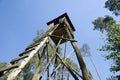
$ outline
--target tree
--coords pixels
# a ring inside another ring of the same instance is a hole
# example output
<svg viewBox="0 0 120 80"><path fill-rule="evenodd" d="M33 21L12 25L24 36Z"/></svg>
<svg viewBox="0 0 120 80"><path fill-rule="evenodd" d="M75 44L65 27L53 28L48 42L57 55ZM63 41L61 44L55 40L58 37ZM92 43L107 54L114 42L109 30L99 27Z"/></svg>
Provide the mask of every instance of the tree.
<svg viewBox="0 0 120 80"><path fill-rule="evenodd" d="M106 59L114 61L112 62L114 63L110 65L112 65L110 69L110 71L115 72L119 72L120 70L120 25L116 23L116 22L113 18L109 16L104 16L106 17L101 17L93 21L94 26L94 30L98 30L102 32L104 31L106 33L105 40L105 45L103 45L101 49L100 50L100 51L104 51L108 52L107 57L106 55ZM119 75L117 78L120 79Z"/></svg>
<svg viewBox="0 0 120 80"><path fill-rule="evenodd" d="M107 78L107 80L119 80L118 77L114 76L109 77L111 78Z"/></svg>
<svg viewBox="0 0 120 80"><path fill-rule="evenodd" d="M107 0L105 3L105 8L107 8L111 11L117 16L120 15L120 0Z"/></svg>
<svg viewBox="0 0 120 80"><path fill-rule="evenodd" d="M81 51L83 56L85 57L88 56L86 57L91 56L90 49L90 48L87 43L84 43L80 49L80 51Z"/></svg>

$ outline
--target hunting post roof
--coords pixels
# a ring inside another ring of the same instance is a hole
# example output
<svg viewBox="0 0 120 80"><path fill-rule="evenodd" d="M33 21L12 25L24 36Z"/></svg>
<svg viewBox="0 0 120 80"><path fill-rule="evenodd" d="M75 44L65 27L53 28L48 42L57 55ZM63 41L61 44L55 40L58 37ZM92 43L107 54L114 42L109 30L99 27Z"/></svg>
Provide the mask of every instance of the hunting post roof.
<svg viewBox="0 0 120 80"><path fill-rule="evenodd" d="M64 16L67 20L69 24L73 31L75 31L75 29L68 15L66 14L68 13L65 13L60 16L48 22L47 21L47 25L50 25L51 23L58 24L59 23L59 19L64 18Z"/></svg>

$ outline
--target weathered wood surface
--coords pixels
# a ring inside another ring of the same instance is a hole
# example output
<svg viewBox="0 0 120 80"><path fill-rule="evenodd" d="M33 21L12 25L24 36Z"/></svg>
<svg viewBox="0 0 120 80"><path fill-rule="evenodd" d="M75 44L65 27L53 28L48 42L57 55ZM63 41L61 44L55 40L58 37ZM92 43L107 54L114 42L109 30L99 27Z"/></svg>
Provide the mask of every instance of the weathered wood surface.
<svg viewBox="0 0 120 80"><path fill-rule="evenodd" d="M5 72L3 71L11 70L11 69L19 67L20 63L17 63L13 65L10 65L0 70L0 72Z"/></svg>
<svg viewBox="0 0 120 80"><path fill-rule="evenodd" d="M71 41L71 45L72 45L75 51L77 59L78 59L79 65L82 72L83 78L83 80L92 80L92 78L87 68L83 59L80 51L76 44L76 43ZM72 36L68 28L66 28L66 30L68 34L70 39L72 39Z"/></svg>
<svg viewBox="0 0 120 80"><path fill-rule="evenodd" d="M44 58L46 49L47 46L44 47L39 60L39 64L33 76L32 80L37 80L39 73L39 72L41 69ZM39 53L38 52L38 54L39 54Z"/></svg>
<svg viewBox="0 0 120 80"><path fill-rule="evenodd" d="M79 80L77 76L74 74L73 70L71 70L70 66L68 66L64 60L57 54L56 54L61 61L68 70L75 80Z"/></svg>
<svg viewBox="0 0 120 80"><path fill-rule="evenodd" d="M23 56L23 55L28 53L36 49L35 48L34 46L33 48L26 50L19 54L19 56Z"/></svg>
<svg viewBox="0 0 120 80"><path fill-rule="evenodd" d="M50 64L54 58L56 54L56 52L62 40L63 39L60 39L53 53L52 54L52 55L46 65L41 75L40 76L40 80L42 79L42 77L46 71Z"/></svg>
<svg viewBox="0 0 120 80"><path fill-rule="evenodd" d="M14 64L18 62L18 61L23 59L29 56L29 54L25 54L25 55L17 57L17 58L14 59L9 63Z"/></svg>

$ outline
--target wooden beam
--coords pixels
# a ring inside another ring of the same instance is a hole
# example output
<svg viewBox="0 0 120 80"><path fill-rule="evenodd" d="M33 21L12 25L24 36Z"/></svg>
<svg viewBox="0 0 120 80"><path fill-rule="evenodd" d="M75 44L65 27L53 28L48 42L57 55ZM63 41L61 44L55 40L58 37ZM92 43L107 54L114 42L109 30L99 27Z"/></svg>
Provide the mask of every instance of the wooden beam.
<svg viewBox="0 0 120 80"><path fill-rule="evenodd" d="M40 77L40 80L42 79L42 77L46 71L48 67L54 58L56 54L56 52L62 40L63 39L60 39L53 53L52 54L52 55L46 65Z"/></svg>
<svg viewBox="0 0 120 80"><path fill-rule="evenodd" d="M62 64L61 62L53 71L49 77L49 79L53 76L54 72L58 70ZM75 70L71 67L69 68L71 69L82 79L83 79L82 75L81 75ZM49 44L52 49L54 49L52 45L50 44ZM67 58L63 58L63 61L66 61ZM68 65L69 65L69 64L68 63Z"/></svg>
<svg viewBox="0 0 120 80"><path fill-rule="evenodd" d="M27 50L31 48L35 47L41 43L39 42L37 43L35 43L27 47L25 50Z"/></svg>
<svg viewBox="0 0 120 80"><path fill-rule="evenodd" d="M65 61L63 61L63 59L58 55L60 54L56 54L61 61L68 70L75 80L80 80L78 78L70 68L71 67L67 65Z"/></svg>
<svg viewBox="0 0 120 80"><path fill-rule="evenodd" d="M50 35L48 36L54 37L65 40L74 42L78 42L76 40L72 39L65 38L60 36L54 35Z"/></svg>
<svg viewBox="0 0 120 80"><path fill-rule="evenodd" d="M28 53L36 49L35 48L34 46L33 48L31 48L27 50L26 50L19 54L19 56L23 56L23 55Z"/></svg>
<svg viewBox="0 0 120 80"><path fill-rule="evenodd" d="M75 42L70 41L72 46L73 46L74 49L79 63L80 68L82 72L83 78L83 80L92 80L92 78L87 68L83 59L80 51ZM70 39L73 39L71 34L68 28L66 26L66 30L68 34Z"/></svg>
<svg viewBox="0 0 120 80"><path fill-rule="evenodd" d="M18 61L23 59L29 56L29 54L25 54L25 55L17 57L17 58L14 59L9 63L14 64L18 62Z"/></svg>
<svg viewBox="0 0 120 80"><path fill-rule="evenodd" d="M5 71L10 70L14 68L17 68L20 64L21 63L17 63L13 65L10 65L0 70L0 73Z"/></svg>
<svg viewBox="0 0 120 80"><path fill-rule="evenodd" d="M41 71L42 64L44 59L45 53L47 47L46 44L42 51L40 58L38 67L37 68L35 71L35 72L33 76L32 80L37 80L40 69ZM38 52L38 54L39 54L39 53Z"/></svg>
<svg viewBox="0 0 120 80"><path fill-rule="evenodd" d="M61 64L60 64L53 70L54 71L50 74L49 79L50 80L50 79L56 71L60 68Z"/></svg>

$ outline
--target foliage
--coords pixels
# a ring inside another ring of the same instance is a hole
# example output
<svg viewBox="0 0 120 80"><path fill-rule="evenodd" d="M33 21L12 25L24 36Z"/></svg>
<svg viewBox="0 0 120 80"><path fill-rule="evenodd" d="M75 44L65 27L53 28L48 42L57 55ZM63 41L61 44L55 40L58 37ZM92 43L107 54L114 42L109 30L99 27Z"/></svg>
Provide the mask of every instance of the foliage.
<svg viewBox="0 0 120 80"><path fill-rule="evenodd" d="M108 80L119 80L120 78L120 76L110 76L112 77L105 79Z"/></svg>
<svg viewBox="0 0 120 80"><path fill-rule="evenodd" d="M5 62L0 62L0 70L3 68L7 67L7 63Z"/></svg>
<svg viewBox="0 0 120 80"><path fill-rule="evenodd" d="M106 33L105 46L104 44L100 50L101 51L107 51L108 53L109 54L105 57L109 60L112 60L113 62L113 63L110 69L112 72L119 72L120 70L120 25L116 23L114 19L112 17L109 16L105 17L101 17L97 19L93 22L95 28L93 29L100 30L101 32L106 31ZM104 27L102 26L105 25ZM107 22L106 20L107 18ZM99 22L100 20L100 24ZM102 31L101 30L102 28Z"/></svg>
<svg viewBox="0 0 120 80"><path fill-rule="evenodd" d="M91 56L90 49L90 48L87 43L84 43L80 49L80 51L81 51L83 56L86 57L87 56Z"/></svg>
<svg viewBox="0 0 120 80"><path fill-rule="evenodd" d="M78 66L74 61L69 58L67 58L66 61L70 66L78 72L79 72L79 70Z"/></svg>
<svg viewBox="0 0 120 80"><path fill-rule="evenodd" d="M117 24L115 20L111 17L106 17L107 16L103 17L100 17L93 22L94 26L94 30L99 30L101 32L106 31L106 38L105 45L103 45L103 47L99 50L103 51L107 51L108 53L109 54L105 57L109 60L112 60L113 62L113 63L110 70L114 72L119 72L120 70L120 44L119 46L120 42L120 24ZM107 0L105 3L105 8L108 8L108 10L113 12L116 16L119 16L120 14L120 0ZM117 76L113 76L109 79L107 80L117 80L113 78L117 78L120 79L120 75ZM107 18L107 23L106 21Z"/></svg>
<svg viewBox="0 0 120 80"><path fill-rule="evenodd" d="M107 8L111 11L117 16L120 15L120 0L107 0L105 3L105 8Z"/></svg>
<svg viewBox="0 0 120 80"><path fill-rule="evenodd" d="M115 23L116 25L116 22L111 16L107 15L104 17L100 17L96 19L92 22L94 25L94 29L92 30L99 30L100 32L109 31L110 27L114 25Z"/></svg>

